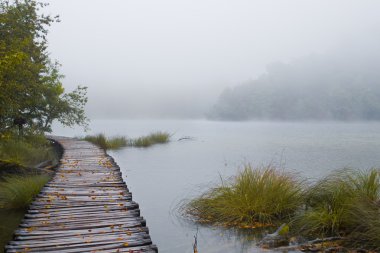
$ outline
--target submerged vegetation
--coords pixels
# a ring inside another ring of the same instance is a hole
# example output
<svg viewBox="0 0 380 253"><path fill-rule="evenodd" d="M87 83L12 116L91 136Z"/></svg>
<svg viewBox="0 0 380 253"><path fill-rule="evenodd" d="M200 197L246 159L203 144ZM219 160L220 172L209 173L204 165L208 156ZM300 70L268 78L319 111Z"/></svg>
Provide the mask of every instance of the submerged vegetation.
<svg viewBox="0 0 380 253"><path fill-rule="evenodd" d="M165 132L156 132L150 134L146 136L139 137L135 139L128 139L122 136L114 137L107 137L103 134L92 135L88 135L83 138L82 139L90 142L106 150L113 149L117 149L128 146L135 147L147 147L151 146L155 144L161 144L166 143L170 141L170 134Z"/></svg>
<svg viewBox="0 0 380 253"><path fill-rule="evenodd" d="M290 234L308 239L316 238L337 237L342 238L342 243L349 247L357 247L375 250L380 250L380 170L376 169L365 171L346 169L335 171L311 185L306 184L305 180L301 180L296 176L271 167L256 169L247 164L243 171L239 172L237 176L210 189L200 196L186 203L183 207L185 215L189 215L195 221L201 223L207 223L231 227L252 228L267 226L272 226L276 227L283 223L289 224Z"/></svg>

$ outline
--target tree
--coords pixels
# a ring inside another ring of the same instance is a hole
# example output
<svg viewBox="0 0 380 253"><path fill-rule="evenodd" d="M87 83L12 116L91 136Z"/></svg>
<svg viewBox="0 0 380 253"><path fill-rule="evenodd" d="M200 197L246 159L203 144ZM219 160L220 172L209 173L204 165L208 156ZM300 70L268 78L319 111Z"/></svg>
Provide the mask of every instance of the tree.
<svg viewBox="0 0 380 253"><path fill-rule="evenodd" d="M78 86L73 92L65 93L61 80L63 76L59 72L59 62L52 62L47 51L47 39L48 27L55 22L59 22L58 16L54 17L39 14L40 10L47 5L33 0L24 0L11 2L7 0L0 0L0 134L12 130L16 117L25 119L27 129L33 132L51 132L52 121L57 120L64 125L69 126L77 125L87 126L88 120L85 115L84 107L87 102L86 92L87 88Z"/></svg>

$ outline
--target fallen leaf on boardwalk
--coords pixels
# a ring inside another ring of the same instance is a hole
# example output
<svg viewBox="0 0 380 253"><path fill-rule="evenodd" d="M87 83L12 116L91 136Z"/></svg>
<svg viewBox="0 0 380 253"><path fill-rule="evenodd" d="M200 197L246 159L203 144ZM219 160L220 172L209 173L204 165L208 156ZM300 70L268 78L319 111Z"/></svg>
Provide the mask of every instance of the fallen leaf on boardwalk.
<svg viewBox="0 0 380 253"><path fill-rule="evenodd" d="M125 233L129 236L133 235L132 234L130 231L128 231Z"/></svg>
<svg viewBox="0 0 380 253"><path fill-rule="evenodd" d="M123 246L128 247L130 245L128 243L124 243Z"/></svg>
<svg viewBox="0 0 380 253"><path fill-rule="evenodd" d="M26 229L27 232L31 232L36 229L32 227L30 227Z"/></svg>
<svg viewBox="0 0 380 253"><path fill-rule="evenodd" d="M121 241L119 240L123 240L123 238L119 237L115 240Z"/></svg>

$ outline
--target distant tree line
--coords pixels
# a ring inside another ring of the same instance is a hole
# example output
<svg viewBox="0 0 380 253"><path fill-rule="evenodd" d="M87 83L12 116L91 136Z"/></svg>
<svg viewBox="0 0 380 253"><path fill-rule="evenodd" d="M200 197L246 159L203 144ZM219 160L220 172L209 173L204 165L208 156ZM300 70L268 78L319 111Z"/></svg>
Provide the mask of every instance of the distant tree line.
<svg viewBox="0 0 380 253"><path fill-rule="evenodd" d="M23 124L27 131L34 132L50 132L53 120L57 120L64 125L71 126L77 124L86 126L87 122L84 109L87 100L85 87L78 86L73 92L65 93L61 82L62 76L59 72L59 64L50 59L47 49L47 28L54 22L59 22L58 17L40 14L40 10L46 5L32 0L26 0L12 1L0 0L0 135L14 130L16 124Z"/></svg>
<svg viewBox="0 0 380 253"><path fill-rule="evenodd" d="M273 64L269 66L266 73L256 80L248 82L226 90L221 94L217 102L208 114L209 118L227 120L351 120L380 120L380 73L379 69L380 63L379 50L368 50L370 53L363 53L359 50L354 53L345 53L341 52L327 56L312 56L295 61L289 64Z"/></svg>

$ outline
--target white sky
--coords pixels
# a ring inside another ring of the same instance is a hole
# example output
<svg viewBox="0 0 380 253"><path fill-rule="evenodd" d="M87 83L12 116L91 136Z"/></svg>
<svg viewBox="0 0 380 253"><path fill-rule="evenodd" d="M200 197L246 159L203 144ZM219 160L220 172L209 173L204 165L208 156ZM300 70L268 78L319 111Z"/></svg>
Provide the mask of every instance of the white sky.
<svg viewBox="0 0 380 253"><path fill-rule="evenodd" d="M61 72L65 75L64 84L68 91L79 84L89 86L89 99L88 112L91 118L116 117L120 118L137 117L201 117L213 103L223 89L257 77L264 72L267 65L273 62L288 62L294 59L313 54L319 54L343 46L348 41L380 30L380 1L354 0L192 0L185 1L181 0L50 0L46 12L60 15L62 22L51 26L49 38L49 49L51 56L62 64Z"/></svg>

